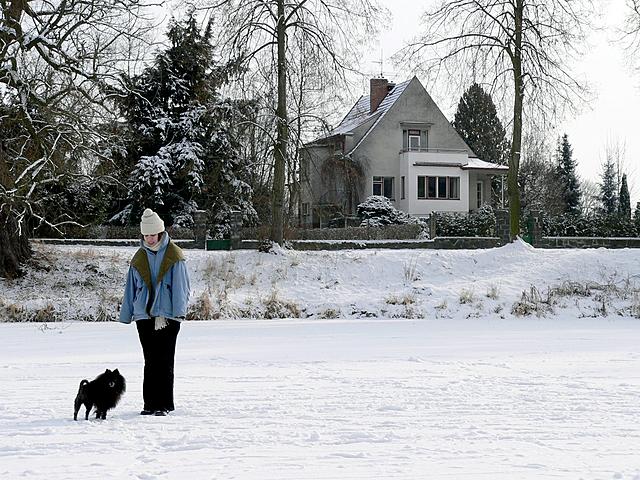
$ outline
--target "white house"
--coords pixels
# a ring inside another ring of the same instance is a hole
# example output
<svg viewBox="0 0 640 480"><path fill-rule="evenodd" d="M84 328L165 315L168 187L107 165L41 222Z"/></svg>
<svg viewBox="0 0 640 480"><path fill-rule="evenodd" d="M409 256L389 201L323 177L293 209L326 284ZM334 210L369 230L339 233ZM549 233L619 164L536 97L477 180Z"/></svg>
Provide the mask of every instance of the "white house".
<svg viewBox="0 0 640 480"><path fill-rule="evenodd" d="M414 78L396 85L383 78L370 79L370 94L360 98L337 127L324 136L304 146L301 152L300 224L307 226L318 226L327 217L335 213L353 214L358 203L371 195L383 195L391 199L397 208L415 216L426 216L433 212L467 212L477 209L490 200L492 176L507 174L508 167L492 163L487 159L478 159L447 120L418 79Z"/></svg>

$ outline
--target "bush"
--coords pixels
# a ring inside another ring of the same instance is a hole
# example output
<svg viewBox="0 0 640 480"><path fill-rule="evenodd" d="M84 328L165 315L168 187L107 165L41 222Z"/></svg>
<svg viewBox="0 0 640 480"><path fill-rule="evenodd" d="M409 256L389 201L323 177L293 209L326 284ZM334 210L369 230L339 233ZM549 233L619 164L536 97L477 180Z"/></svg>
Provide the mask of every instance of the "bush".
<svg viewBox="0 0 640 480"><path fill-rule="evenodd" d="M436 234L439 236L468 237L489 237L495 235L495 215L492 207L488 205L484 205L483 207L469 214L463 213L436 213Z"/></svg>
<svg viewBox="0 0 640 480"><path fill-rule="evenodd" d="M421 224L426 226L425 222L418 218L411 216L405 212L398 210L392 205L391 200L383 196L371 196L357 206L357 213L363 219L360 226L378 226L408 224Z"/></svg>
<svg viewBox="0 0 640 480"><path fill-rule="evenodd" d="M587 216L567 214L555 216L542 215L542 227L543 235L547 236L588 237L635 237L640 234L632 220L615 215L610 215L598 214Z"/></svg>

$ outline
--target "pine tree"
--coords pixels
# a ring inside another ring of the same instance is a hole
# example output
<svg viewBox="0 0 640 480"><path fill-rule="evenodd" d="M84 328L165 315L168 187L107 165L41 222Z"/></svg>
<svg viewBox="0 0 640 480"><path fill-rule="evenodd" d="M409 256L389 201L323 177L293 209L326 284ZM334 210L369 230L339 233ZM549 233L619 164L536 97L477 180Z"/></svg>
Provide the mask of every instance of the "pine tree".
<svg viewBox="0 0 640 480"><path fill-rule="evenodd" d="M467 144L478 157L483 160L503 165L507 163L509 148L504 127L498 117L495 105L490 95L479 84L475 83L461 96L452 124L456 130Z"/></svg>
<svg viewBox="0 0 640 480"><path fill-rule="evenodd" d="M576 172L576 167L577 163L573 157L573 152L566 133L558 142L557 151L557 160L556 171L562 192L562 198L565 205L565 213L576 214L580 213L580 205L581 195L579 183Z"/></svg>
<svg viewBox="0 0 640 480"><path fill-rule="evenodd" d="M634 214L634 219L633 217L634 223L636 236L640 236L640 202L637 202Z"/></svg>
<svg viewBox="0 0 640 480"><path fill-rule="evenodd" d="M211 21L202 33L192 11L184 21L171 21L167 35L170 43L167 49L158 53L154 62L139 75L125 79L130 89L120 99L120 106L133 133L128 146L128 154L134 157L134 166L128 178L130 204L112 220L136 224L142 210L147 207L153 208L171 224L179 226L190 226L193 221L192 213L199 208L209 210L216 236L227 234L229 214L232 210L240 211L246 225L255 222L256 214L251 203L252 190L245 180L247 174L239 155L238 130L234 126L243 114L242 104L221 98L218 90L238 71L235 63L220 65L214 62Z"/></svg>
<svg viewBox="0 0 640 480"><path fill-rule="evenodd" d="M600 186L600 197L602 213L606 215L615 215L617 212L618 199L617 190L617 176L616 167L612 158L608 158L603 165L603 171Z"/></svg>
<svg viewBox="0 0 640 480"><path fill-rule="evenodd" d="M619 195L618 210L618 214L622 219L629 220L631 219L631 213L630 196L627 181L627 174L622 174L621 186Z"/></svg>

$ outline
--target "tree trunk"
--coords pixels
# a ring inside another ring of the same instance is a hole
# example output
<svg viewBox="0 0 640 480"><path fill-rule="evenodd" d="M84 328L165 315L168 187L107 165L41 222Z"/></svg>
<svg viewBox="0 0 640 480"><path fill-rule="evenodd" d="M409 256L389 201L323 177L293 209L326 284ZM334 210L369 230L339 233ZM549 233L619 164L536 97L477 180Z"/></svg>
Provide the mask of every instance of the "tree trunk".
<svg viewBox="0 0 640 480"><path fill-rule="evenodd" d="M31 251L26 233L23 227L19 232L17 222L3 208L0 212L0 277L9 278L14 278L22 275L20 265L28 259L31 255Z"/></svg>
<svg viewBox="0 0 640 480"><path fill-rule="evenodd" d="M9 278L14 278L22 274L20 264L27 260L31 255L31 251L25 229L18 230L18 226L14 218L10 216L9 210L6 206L0 209L0 277ZM0 143L0 185L6 189L12 188L14 183L7 165L6 156L1 141Z"/></svg>
<svg viewBox="0 0 640 480"><path fill-rule="evenodd" d="M510 233L512 241L520 232L520 192L518 181L521 152L523 117L523 106L524 88L522 70L522 44L523 0L516 0L515 5L515 33L513 57L515 98L514 101L514 113L513 130L507 183L508 189L510 217Z"/></svg>
<svg viewBox="0 0 640 480"><path fill-rule="evenodd" d="M272 192L272 213L271 240L282 245L284 237L284 203L285 181L285 170L288 134L288 126L286 96L286 31L284 5L284 0L277 0L278 21L277 26L277 86L278 92L276 116L277 126L277 135L274 153L274 168Z"/></svg>

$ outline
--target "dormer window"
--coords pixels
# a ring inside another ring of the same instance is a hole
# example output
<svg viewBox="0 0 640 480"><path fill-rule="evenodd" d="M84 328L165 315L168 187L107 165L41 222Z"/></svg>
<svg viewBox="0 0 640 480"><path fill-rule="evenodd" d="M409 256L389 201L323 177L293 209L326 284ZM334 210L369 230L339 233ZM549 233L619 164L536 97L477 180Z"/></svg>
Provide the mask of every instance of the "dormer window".
<svg viewBox="0 0 640 480"><path fill-rule="evenodd" d="M432 124L428 123L410 122L399 122L402 129L403 138L402 151L427 151L428 146L428 138L429 130Z"/></svg>
<svg viewBox="0 0 640 480"><path fill-rule="evenodd" d="M408 150L420 150L421 144L421 134L420 130L408 130Z"/></svg>

